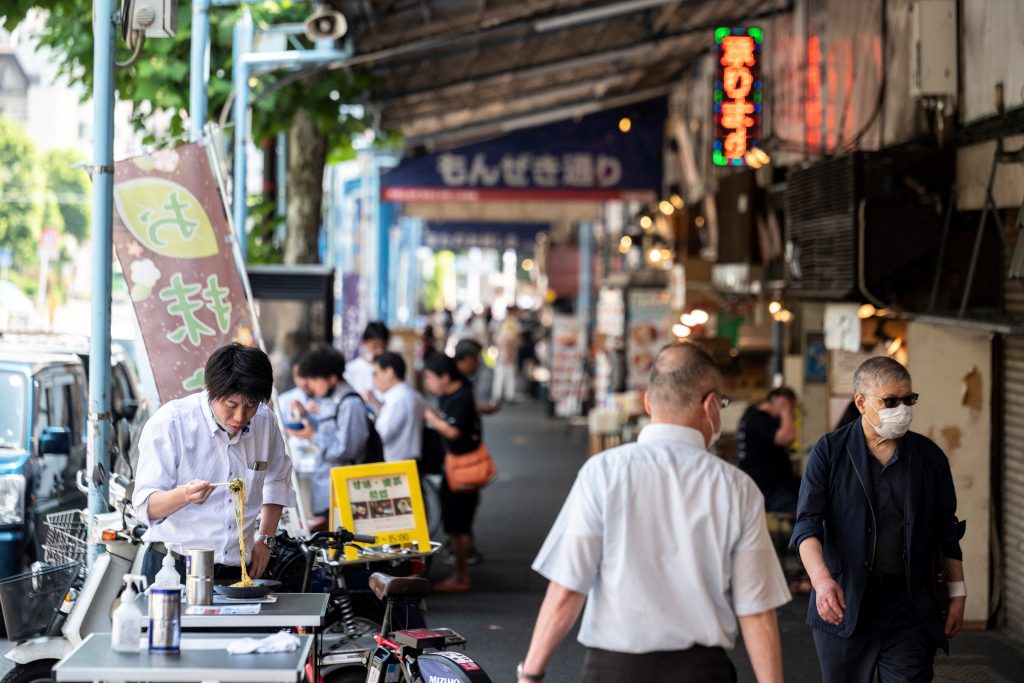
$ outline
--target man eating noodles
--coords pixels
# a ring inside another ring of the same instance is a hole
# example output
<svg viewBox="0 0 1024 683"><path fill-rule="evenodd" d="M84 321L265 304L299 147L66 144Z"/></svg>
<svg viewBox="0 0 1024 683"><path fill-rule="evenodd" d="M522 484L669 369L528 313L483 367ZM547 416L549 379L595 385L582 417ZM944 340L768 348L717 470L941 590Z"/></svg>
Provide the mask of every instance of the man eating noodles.
<svg viewBox="0 0 1024 683"><path fill-rule="evenodd" d="M295 495L291 485L291 465L276 418L267 405L271 398L273 373L269 358L260 349L233 343L214 351L205 365L205 390L164 404L147 422L140 437L133 504L137 518L150 526L142 539L150 544L143 562L143 572L151 583L168 551L173 555L179 575L185 575L184 553L191 548L213 548L216 579L239 580L241 572L240 538L256 541L245 544L248 573L252 579L260 579L267 567L283 508L295 505ZM236 478L244 481L244 526L240 534L236 520L234 495L227 484Z"/></svg>

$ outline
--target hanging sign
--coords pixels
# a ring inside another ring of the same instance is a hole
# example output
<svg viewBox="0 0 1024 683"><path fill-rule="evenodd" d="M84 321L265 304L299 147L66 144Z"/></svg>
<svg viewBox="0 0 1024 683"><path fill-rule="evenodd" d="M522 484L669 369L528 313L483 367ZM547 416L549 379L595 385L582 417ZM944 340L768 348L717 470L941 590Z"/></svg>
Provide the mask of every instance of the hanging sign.
<svg viewBox="0 0 1024 683"><path fill-rule="evenodd" d="M430 551L430 541L416 463L413 459L401 461L337 467L331 470L330 508L334 527L340 525L356 533L376 536L376 545L395 544L408 546L414 545L422 552ZM357 551L346 547L346 558L357 559Z"/></svg>
<svg viewBox="0 0 1024 683"><path fill-rule="evenodd" d="M718 60L716 67L714 86L714 108L715 138L713 144L713 163L722 166L744 166L746 153L755 147L760 138L763 100L763 85L761 73L761 60L763 33L761 28L728 28L722 27L715 30Z"/></svg>
<svg viewBox="0 0 1024 683"><path fill-rule="evenodd" d="M447 222L427 222L423 234L423 245L436 249L463 250L472 247L485 248L527 250L531 249L539 234L549 232L550 223L540 223L480 222L467 221L461 222L449 221Z"/></svg>
<svg viewBox="0 0 1024 683"><path fill-rule="evenodd" d="M204 366L212 351L232 341L254 346L253 317L224 205L206 148L197 142L117 162L115 167L113 233L114 247L128 287L161 403L201 390L204 386Z"/></svg>
<svg viewBox="0 0 1024 683"><path fill-rule="evenodd" d="M385 201L468 201L534 199L545 200L573 200L654 199L662 184L662 152L667 105L664 97L635 105L515 132L489 140L441 152L408 158L381 176L382 196Z"/></svg>

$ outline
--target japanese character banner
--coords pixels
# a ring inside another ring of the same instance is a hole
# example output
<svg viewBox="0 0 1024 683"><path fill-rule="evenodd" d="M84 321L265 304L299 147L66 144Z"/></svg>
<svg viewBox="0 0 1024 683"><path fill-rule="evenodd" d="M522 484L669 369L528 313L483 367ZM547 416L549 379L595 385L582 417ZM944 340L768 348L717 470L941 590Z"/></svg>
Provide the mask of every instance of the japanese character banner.
<svg viewBox="0 0 1024 683"><path fill-rule="evenodd" d="M246 289L235 258L233 237L216 180L205 147L194 143L120 161L115 166L113 239L116 254L125 277L161 401L168 401L203 389L205 359L217 348L232 341L254 345L253 322Z"/></svg>
<svg viewBox="0 0 1024 683"><path fill-rule="evenodd" d="M655 100L512 133L489 140L437 153L408 158L381 176L382 196L385 201L467 201L532 199L565 200L651 199L662 189L662 151L667 106L665 98Z"/></svg>

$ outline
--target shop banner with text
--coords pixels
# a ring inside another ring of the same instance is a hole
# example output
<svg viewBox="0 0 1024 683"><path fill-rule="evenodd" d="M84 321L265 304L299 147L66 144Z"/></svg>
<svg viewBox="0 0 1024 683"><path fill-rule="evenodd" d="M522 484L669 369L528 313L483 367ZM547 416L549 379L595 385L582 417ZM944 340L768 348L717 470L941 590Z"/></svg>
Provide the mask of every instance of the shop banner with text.
<svg viewBox="0 0 1024 683"><path fill-rule="evenodd" d="M382 196L385 201L411 202L418 201L546 200L574 200L653 199L662 189L662 154L667 106L665 98L638 104L524 130L445 151L407 158L381 176Z"/></svg>
<svg viewBox="0 0 1024 683"><path fill-rule="evenodd" d="M205 363L210 354L219 347L232 341L255 345L253 318L244 281L235 254L235 244L216 178L206 148L197 142L120 161L115 166L113 242L127 284L162 403L203 389Z"/></svg>

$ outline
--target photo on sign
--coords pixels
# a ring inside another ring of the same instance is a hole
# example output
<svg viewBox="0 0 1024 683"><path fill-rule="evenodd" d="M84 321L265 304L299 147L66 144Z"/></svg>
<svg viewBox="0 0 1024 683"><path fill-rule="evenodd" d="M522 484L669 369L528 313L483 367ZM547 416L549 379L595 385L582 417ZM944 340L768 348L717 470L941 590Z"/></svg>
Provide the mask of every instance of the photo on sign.
<svg viewBox="0 0 1024 683"><path fill-rule="evenodd" d="M330 507L332 524L342 526L358 534L375 536L374 546L397 545L412 547L424 552L430 550L430 541L416 461L401 461L337 467L331 470L331 498ZM358 558L356 549L346 547L345 556L350 561Z"/></svg>

